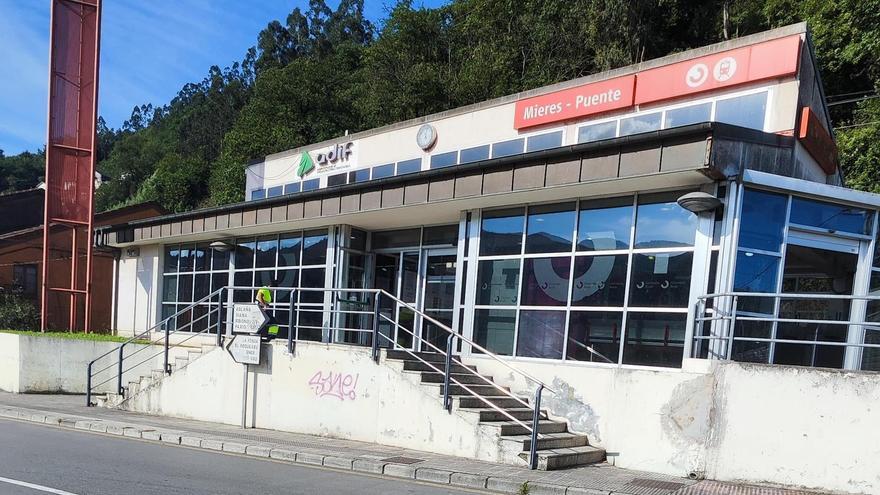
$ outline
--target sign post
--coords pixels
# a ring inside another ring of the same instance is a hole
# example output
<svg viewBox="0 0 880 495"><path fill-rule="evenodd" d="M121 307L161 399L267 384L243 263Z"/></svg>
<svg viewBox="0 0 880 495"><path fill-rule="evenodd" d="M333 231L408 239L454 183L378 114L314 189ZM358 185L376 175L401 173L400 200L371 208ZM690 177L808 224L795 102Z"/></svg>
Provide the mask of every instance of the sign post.
<svg viewBox="0 0 880 495"><path fill-rule="evenodd" d="M252 304L234 304L233 309L233 333L246 334L255 334L261 331L269 320L263 309L259 305L251 303Z"/></svg>
<svg viewBox="0 0 880 495"><path fill-rule="evenodd" d="M234 334L228 345L227 350L236 362L243 364L241 427L246 429L247 393L248 386L249 364L260 365L260 356L261 338L258 334L266 325L268 318L263 309L256 304L234 304L233 309L233 323L232 330Z"/></svg>

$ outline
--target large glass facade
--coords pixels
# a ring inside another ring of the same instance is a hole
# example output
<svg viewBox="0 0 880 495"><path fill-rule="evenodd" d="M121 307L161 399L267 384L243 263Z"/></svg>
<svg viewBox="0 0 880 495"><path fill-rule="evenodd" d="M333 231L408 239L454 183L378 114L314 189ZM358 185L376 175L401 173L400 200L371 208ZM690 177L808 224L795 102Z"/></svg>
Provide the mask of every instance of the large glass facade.
<svg viewBox="0 0 880 495"><path fill-rule="evenodd" d="M175 319L168 322L170 327L196 332L204 330L214 323L216 316L204 317L216 307L217 299L199 302L212 292L227 285L229 280L229 252L212 249L206 244L178 244L165 246L163 261L161 318L166 319L198 301L198 306L191 311L184 312Z"/></svg>
<svg viewBox="0 0 880 495"><path fill-rule="evenodd" d="M483 211L480 232L473 334L476 342L494 353L524 357L676 367L681 365L697 223L697 216L681 208L674 200L683 193L676 193L551 204Z"/></svg>

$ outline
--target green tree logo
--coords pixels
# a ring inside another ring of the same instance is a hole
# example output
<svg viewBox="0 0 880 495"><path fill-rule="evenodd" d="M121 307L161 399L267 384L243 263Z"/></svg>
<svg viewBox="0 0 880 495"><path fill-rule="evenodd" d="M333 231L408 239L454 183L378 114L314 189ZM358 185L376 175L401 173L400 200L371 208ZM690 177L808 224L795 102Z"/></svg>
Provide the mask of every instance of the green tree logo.
<svg viewBox="0 0 880 495"><path fill-rule="evenodd" d="M301 178L310 173L315 167L313 160L308 152L302 152L299 164L297 171L297 175Z"/></svg>

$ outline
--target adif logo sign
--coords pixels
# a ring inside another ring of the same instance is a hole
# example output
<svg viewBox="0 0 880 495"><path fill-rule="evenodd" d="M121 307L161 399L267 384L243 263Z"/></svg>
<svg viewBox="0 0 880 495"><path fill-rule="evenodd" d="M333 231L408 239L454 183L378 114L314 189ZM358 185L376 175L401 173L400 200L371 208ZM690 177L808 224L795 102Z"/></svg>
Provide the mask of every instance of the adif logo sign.
<svg viewBox="0 0 880 495"><path fill-rule="evenodd" d="M351 166L355 162L354 157L356 149L354 141L341 144L337 144L323 151L316 153L314 160L312 157L312 152L303 152L300 157L296 175L301 178L309 174L316 169L320 172L326 170L328 171Z"/></svg>
<svg viewBox="0 0 880 495"><path fill-rule="evenodd" d="M715 63L711 73L715 81L722 83L726 82L735 75L737 68L737 63L735 58L731 57L724 57ZM710 71L707 65L703 63L697 63L688 70L685 77L685 81L688 86L692 88L698 88L706 82L709 76Z"/></svg>

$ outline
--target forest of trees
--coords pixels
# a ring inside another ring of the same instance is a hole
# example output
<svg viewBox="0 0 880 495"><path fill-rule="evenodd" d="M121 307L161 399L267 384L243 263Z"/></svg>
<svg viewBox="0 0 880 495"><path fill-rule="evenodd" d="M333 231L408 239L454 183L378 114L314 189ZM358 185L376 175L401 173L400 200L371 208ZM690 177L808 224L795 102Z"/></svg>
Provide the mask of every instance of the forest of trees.
<svg viewBox="0 0 880 495"><path fill-rule="evenodd" d="M98 190L99 210L155 199L171 212L243 200L244 167L248 160L325 139L541 86L800 21L809 23L829 101L841 151L846 183L853 187L880 193L880 34L880 0L454 0L441 8L417 8L409 1L398 2L378 25L364 16L363 0L341 0L333 10L322 0L310 0L308 10L295 9L284 21L271 21L239 63L225 69L213 66L203 81L185 85L171 102L160 106L138 106L119 130L99 122L99 170L112 179ZM32 187L42 174L43 155L42 151L5 158L0 151L0 192Z"/></svg>

